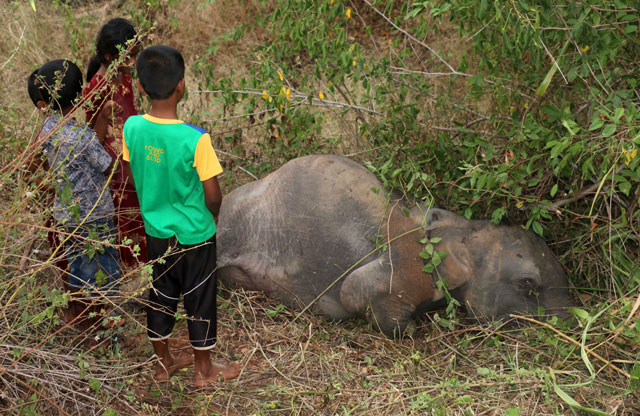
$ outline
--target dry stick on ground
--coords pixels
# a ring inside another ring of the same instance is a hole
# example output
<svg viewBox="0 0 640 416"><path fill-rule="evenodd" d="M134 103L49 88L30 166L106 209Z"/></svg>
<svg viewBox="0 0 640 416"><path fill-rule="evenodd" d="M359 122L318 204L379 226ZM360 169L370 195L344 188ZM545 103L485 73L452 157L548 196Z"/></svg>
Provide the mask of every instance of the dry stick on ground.
<svg viewBox="0 0 640 416"><path fill-rule="evenodd" d="M572 197L561 199L557 201L550 205L540 205L540 208L553 212L559 212L559 208L569 203L576 201L585 197L590 194L594 193L601 185L603 183L604 179L602 181L598 181L578 192L573 195ZM617 175L624 169L624 165L620 165L615 171L612 175Z"/></svg>
<svg viewBox="0 0 640 416"><path fill-rule="evenodd" d="M520 319L540 325L545 327L551 330L560 336L564 340L577 346L582 348L582 344L558 330L552 326L546 323L539 321L535 319L519 315L510 314L510 318ZM601 361L606 365L604 366L609 366L621 374L629 378L631 377L630 374L616 366L611 362L585 346L584 349L585 352L595 357Z"/></svg>

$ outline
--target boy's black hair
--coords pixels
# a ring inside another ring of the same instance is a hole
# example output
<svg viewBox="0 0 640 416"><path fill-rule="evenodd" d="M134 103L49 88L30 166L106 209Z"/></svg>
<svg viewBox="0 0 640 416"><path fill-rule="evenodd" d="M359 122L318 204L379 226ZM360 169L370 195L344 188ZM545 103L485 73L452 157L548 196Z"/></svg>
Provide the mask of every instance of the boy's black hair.
<svg viewBox="0 0 640 416"><path fill-rule="evenodd" d="M28 87L29 95L36 106L38 101L43 101L57 110L60 111L72 106L74 101L80 94L82 90L82 73L78 67L73 62L66 60L60 59L47 62L29 76L28 83Z"/></svg>
<svg viewBox="0 0 640 416"><path fill-rule="evenodd" d="M175 90L180 80L184 78L185 67L184 60L179 51L171 47L162 45L158 45L149 47L143 50L138 57L136 63L137 74L144 90L152 100L159 100L168 98Z"/></svg>
<svg viewBox="0 0 640 416"><path fill-rule="evenodd" d="M110 54L115 56L119 55L120 51L117 47L126 48L128 41L136 37L136 32L132 24L127 20L123 18L113 18L103 25L98 34L96 40L96 52L89 62L87 69L86 80L88 83L99 69L101 64L107 64L106 54Z"/></svg>
<svg viewBox="0 0 640 416"><path fill-rule="evenodd" d="M34 70L29 76L27 81L28 93L35 107L37 107L39 101L42 101L42 98L36 82L38 70Z"/></svg>

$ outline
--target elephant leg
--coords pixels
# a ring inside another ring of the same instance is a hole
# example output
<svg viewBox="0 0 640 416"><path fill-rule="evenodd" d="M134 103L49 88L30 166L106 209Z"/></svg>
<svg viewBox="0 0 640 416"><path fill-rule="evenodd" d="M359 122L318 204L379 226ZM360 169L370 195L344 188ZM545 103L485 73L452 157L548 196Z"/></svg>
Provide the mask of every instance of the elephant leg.
<svg viewBox="0 0 640 416"><path fill-rule="evenodd" d="M231 289L241 288L245 288L249 290L259 290L252 287L253 286L251 277L241 268L237 266L226 266L217 269L216 273L218 280L222 282L225 287Z"/></svg>
<svg viewBox="0 0 640 416"><path fill-rule="evenodd" d="M226 287L233 288L243 288L247 290L260 291L264 292L267 296L278 299L284 304L291 307L299 307L303 303L294 295L293 284L291 279L282 267L273 266L271 260L259 253L249 253L233 259L217 269L217 277Z"/></svg>
<svg viewBox="0 0 640 416"><path fill-rule="evenodd" d="M344 308L354 315L366 318L376 328L390 337L400 337L406 326L410 321L411 317L415 310L415 305L392 290L390 294L390 280L392 273L390 265L387 260L381 257L355 270L346 277L341 287L340 298ZM396 274L395 279L402 278Z"/></svg>

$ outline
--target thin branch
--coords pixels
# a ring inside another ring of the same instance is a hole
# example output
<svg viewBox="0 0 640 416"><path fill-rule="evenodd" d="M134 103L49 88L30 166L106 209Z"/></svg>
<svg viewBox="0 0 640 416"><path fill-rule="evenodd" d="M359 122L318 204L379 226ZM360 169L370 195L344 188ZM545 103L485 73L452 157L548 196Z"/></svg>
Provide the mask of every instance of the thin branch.
<svg viewBox="0 0 640 416"><path fill-rule="evenodd" d="M572 197L566 198L561 199L557 201L550 205L541 204L539 207L548 211L554 212L559 214L560 212L559 208L565 205L570 203L581 199L589 195L594 193L601 185L601 181L598 181L576 193ZM619 174L625 167L621 165L615 170L614 175Z"/></svg>

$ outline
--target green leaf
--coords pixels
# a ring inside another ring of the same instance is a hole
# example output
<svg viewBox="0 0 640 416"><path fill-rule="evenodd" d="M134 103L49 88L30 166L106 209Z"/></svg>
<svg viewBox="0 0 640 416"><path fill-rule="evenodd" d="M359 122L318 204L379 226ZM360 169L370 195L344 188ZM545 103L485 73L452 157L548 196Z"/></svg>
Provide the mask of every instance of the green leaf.
<svg viewBox="0 0 640 416"><path fill-rule="evenodd" d="M615 112L612 120L616 122L618 122L620 118L624 115L625 110L623 107L619 107L615 109Z"/></svg>
<svg viewBox="0 0 640 416"><path fill-rule="evenodd" d="M593 119L588 129L590 131L596 130L600 128L604 125L604 121L605 120L601 119L597 114Z"/></svg>
<svg viewBox="0 0 640 416"><path fill-rule="evenodd" d="M492 214L491 222L495 224L499 224L503 217L507 214L507 210L503 207L498 207L500 208L495 209Z"/></svg>
<svg viewBox="0 0 640 416"><path fill-rule="evenodd" d="M114 409L109 407L103 412L102 416L118 416L118 412Z"/></svg>
<svg viewBox="0 0 640 416"><path fill-rule="evenodd" d="M433 272L435 269L434 265L432 264L426 264L421 270L422 272L429 273L433 273Z"/></svg>
<svg viewBox="0 0 640 416"><path fill-rule="evenodd" d="M533 231L537 234L541 236L543 236L543 228L539 221L533 221L532 226Z"/></svg>
<svg viewBox="0 0 640 416"><path fill-rule="evenodd" d="M92 378L89 383L92 390L93 390L96 392L98 392L101 386L101 381L95 378Z"/></svg>
<svg viewBox="0 0 640 416"><path fill-rule="evenodd" d="M616 129L616 125L614 124L609 124L603 129L602 134L602 136L605 137L609 137L613 135L615 133Z"/></svg>
<svg viewBox="0 0 640 416"><path fill-rule="evenodd" d="M439 254L439 252L435 252L433 255L432 260L432 264L436 267L441 263L442 259Z"/></svg>
<svg viewBox="0 0 640 416"><path fill-rule="evenodd" d="M580 319L581 321L586 322L590 317L589 313L586 311L582 309L578 308L569 308L567 312L571 313Z"/></svg>
<svg viewBox="0 0 640 416"><path fill-rule="evenodd" d="M632 186L631 183L625 181L618 184L619 189L626 195L629 196L630 192Z"/></svg>
<svg viewBox="0 0 640 416"><path fill-rule="evenodd" d="M505 416L519 416L519 407L517 408L507 408L505 411Z"/></svg>
<svg viewBox="0 0 640 416"><path fill-rule="evenodd" d="M542 97L549 87L553 78L558 69L560 58L569 45L569 39L567 39L555 62L551 64L551 68L547 74L542 81L536 92L538 97Z"/></svg>
<svg viewBox="0 0 640 416"><path fill-rule="evenodd" d="M430 256L432 256L434 252L434 249L433 245L429 244L426 246L425 247L425 252Z"/></svg>
<svg viewBox="0 0 640 416"><path fill-rule="evenodd" d="M571 137L572 136L573 136L578 132L579 128L576 122L572 120L563 119L562 122L563 126L567 129Z"/></svg>
<svg viewBox="0 0 640 416"><path fill-rule="evenodd" d="M570 396L559 387L554 381L553 385L554 391L561 399L571 406L584 411L595 414L605 416L611 416L609 413L603 412L597 409L590 408L582 406Z"/></svg>
<svg viewBox="0 0 640 416"><path fill-rule="evenodd" d="M556 184L554 184L550 192L550 195L553 199L557 193L558 189L558 185Z"/></svg>
<svg viewBox="0 0 640 416"><path fill-rule="evenodd" d="M458 405L471 404L473 401L472 397L469 395L463 395L458 397L454 400L454 404Z"/></svg>

